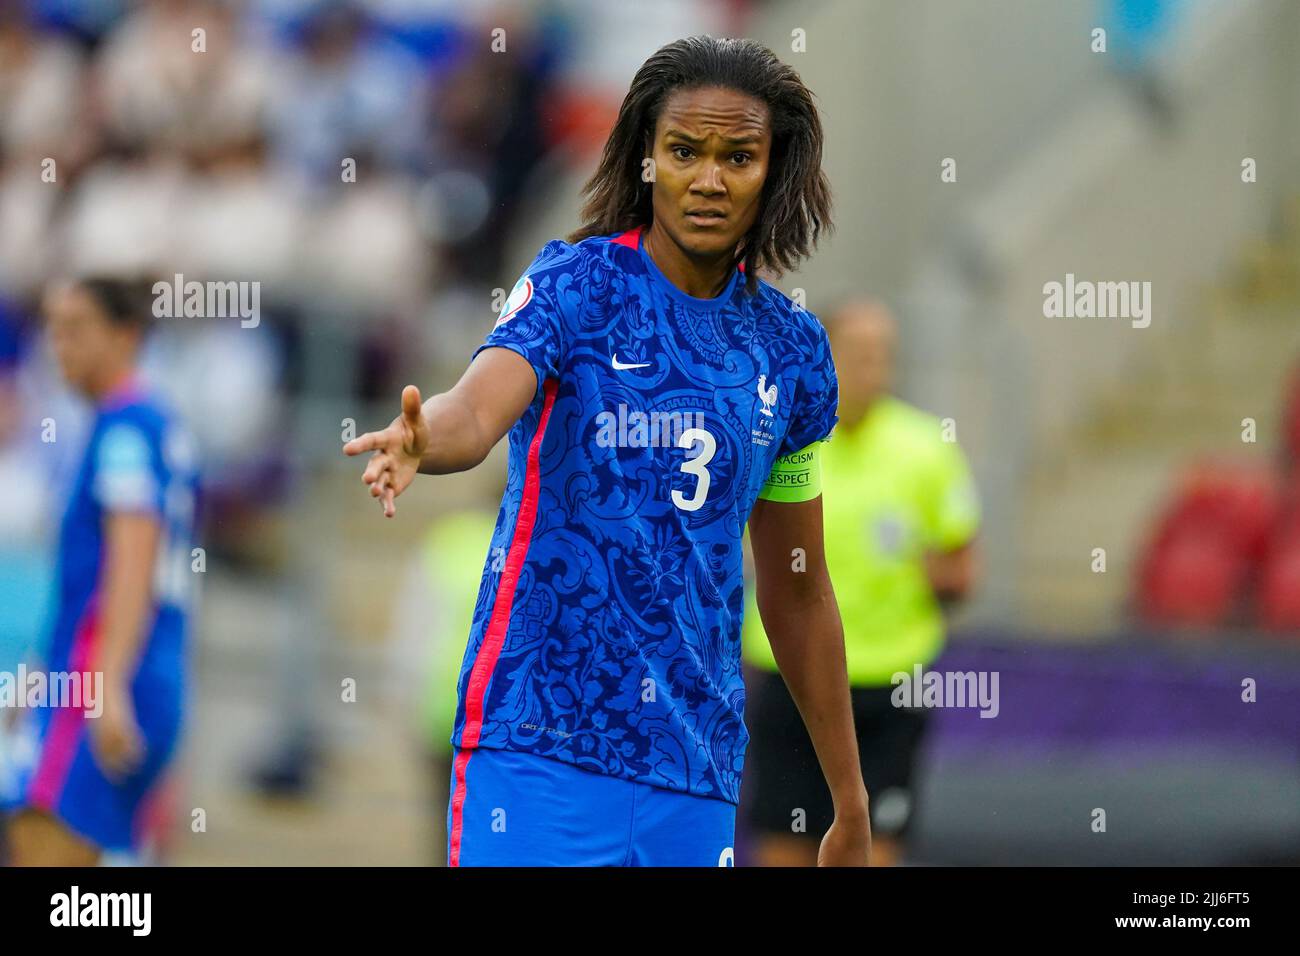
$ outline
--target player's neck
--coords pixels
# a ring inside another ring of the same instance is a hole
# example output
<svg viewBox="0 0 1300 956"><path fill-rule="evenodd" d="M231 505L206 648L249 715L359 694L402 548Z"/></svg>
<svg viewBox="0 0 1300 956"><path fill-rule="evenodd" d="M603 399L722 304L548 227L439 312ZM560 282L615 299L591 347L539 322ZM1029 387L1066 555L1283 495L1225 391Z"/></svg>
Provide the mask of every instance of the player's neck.
<svg viewBox="0 0 1300 956"><path fill-rule="evenodd" d="M854 429L868 417L872 411L880 406L884 393L873 396L863 403L852 405L841 404L838 417L845 430L850 431Z"/></svg>
<svg viewBox="0 0 1300 956"><path fill-rule="evenodd" d="M128 362L103 369L90 391L90 398L97 403L107 400L119 392L128 388L133 380L135 371L133 365Z"/></svg>
<svg viewBox="0 0 1300 956"><path fill-rule="evenodd" d="M733 267L731 262L724 257L714 261L701 261L690 257L655 223L646 230L643 241L644 249L655 265L672 284L687 295L703 299L711 299L721 294L726 287Z"/></svg>

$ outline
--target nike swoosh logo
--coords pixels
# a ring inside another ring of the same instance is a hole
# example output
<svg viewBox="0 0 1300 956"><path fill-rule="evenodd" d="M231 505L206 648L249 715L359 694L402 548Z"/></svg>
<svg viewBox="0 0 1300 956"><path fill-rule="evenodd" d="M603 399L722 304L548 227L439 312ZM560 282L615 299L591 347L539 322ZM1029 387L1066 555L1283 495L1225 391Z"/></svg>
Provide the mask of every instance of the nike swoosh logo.
<svg viewBox="0 0 1300 956"><path fill-rule="evenodd" d="M637 369L639 368L650 367L651 363L619 363L615 353L611 355L611 362L614 369L617 370Z"/></svg>

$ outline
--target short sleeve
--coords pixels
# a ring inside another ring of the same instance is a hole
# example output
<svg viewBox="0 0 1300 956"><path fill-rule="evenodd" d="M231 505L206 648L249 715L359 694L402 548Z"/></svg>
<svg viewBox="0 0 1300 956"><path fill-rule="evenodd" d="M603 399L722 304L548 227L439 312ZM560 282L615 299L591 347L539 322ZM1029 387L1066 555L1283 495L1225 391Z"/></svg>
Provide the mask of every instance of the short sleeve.
<svg viewBox="0 0 1300 956"><path fill-rule="evenodd" d="M953 551L967 544L974 538L980 521L979 501L973 478L963 453L955 442L941 442L933 463L931 479L927 484L929 501L926 510L930 546L936 550Z"/></svg>
<svg viewBox="0 0 1300 956"><path fill-rule="evenodd" d="M485 340L474 352L474 357L485 349L495 347L508 348L526 359L537 374L539 393L545 378L558 376L565 336L566 314L573 310L580 295L576 280L579 252L572 246L560 240L553 240L546 245L519 279L504 302L494 327Z"/></svg>
<svg viewBox="0 0 1300 956"><path fill-rule="evenodd" d="M789 427L778 453L781 457L793 454L816 442L828 439L838 419L838 382L827 334L820 322L813 318L814 337L811 350L802 372L797 406L792 415Z"/></svg>
<svg viewBox="0 0 1300 956"><path fill-rule="evenodd" d="M100 437L95 452L92 492L97 503L107 512L162 512L162 489L147 434L138 426L124 421L108 425Z"/></svg>

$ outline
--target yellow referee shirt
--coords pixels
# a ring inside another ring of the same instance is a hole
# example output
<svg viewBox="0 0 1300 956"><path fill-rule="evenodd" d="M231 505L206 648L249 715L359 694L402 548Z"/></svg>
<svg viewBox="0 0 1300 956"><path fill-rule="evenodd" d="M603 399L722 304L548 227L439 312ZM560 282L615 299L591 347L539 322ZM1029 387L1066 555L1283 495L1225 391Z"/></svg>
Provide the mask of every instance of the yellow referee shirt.
<svg viewBox="0 0 1300 956"><path fill-rule="evenodd" d="M854 429L837 428L831 440L818 445L822 483L825 544L828 566L844 626L849 682L855 686L888 686L894 673L928 665L938 656L944 641L944 619L923 567L924 551L952 551L972 541L979 523L978 501L967 462L955 441L945 441L941 420L889 395L877 400ZM750 588L742 632L744 652L747 661L771 671L777 670Z"/></svg>

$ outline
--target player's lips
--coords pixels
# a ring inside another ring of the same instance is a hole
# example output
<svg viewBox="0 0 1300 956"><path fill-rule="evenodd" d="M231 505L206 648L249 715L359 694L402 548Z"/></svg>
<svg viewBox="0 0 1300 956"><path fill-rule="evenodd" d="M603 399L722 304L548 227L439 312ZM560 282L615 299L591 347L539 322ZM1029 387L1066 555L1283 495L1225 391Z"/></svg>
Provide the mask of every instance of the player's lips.
<svg viewBox="0 0 1300 956"><path fill-rule="evenodd" d="M686 218L697 225L704 226L711 226L720 224L725 222L726 216L720 210L702 209L687 211Z"/></svg>

